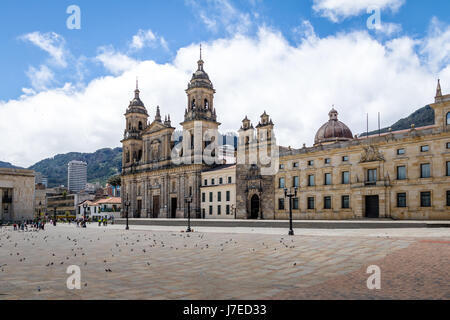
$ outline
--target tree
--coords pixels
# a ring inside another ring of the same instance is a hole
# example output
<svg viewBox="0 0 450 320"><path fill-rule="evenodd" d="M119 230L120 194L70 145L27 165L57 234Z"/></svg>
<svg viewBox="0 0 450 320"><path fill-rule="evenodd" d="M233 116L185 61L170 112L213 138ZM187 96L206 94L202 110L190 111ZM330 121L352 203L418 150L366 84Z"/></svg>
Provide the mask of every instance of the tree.
<svg viewBox="0 0 450 320"><path fill-rule="evenodd" d="M116 187L121 186L121 177L120 175L116 175L111 177L108 179L108 182L111 186Z"/></svg>

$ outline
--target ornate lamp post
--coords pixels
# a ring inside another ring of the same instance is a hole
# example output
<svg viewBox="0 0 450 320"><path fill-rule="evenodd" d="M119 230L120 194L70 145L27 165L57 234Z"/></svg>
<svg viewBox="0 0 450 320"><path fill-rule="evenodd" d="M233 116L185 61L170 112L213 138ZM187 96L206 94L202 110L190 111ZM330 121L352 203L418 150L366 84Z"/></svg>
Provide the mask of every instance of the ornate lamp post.
<svg viewBox="0 0 450 320"><path fill-rule="evenodd" d="M297 197L297 187L295 187L293 193L290 189L289 194L287 188L284 189L285 197L290 199L289 200L289 235L292 236L294 235L293 227L292 214L292 198Z"/></svg>
<svg viewBox="0 0 450 320"><path fill-rule="evenodd" d="M124 205L126 209L126 230L129 230L129 212L130 202L127 194L127 199L124 204Z"/></svg>
<svg viewBox="0 0 450 320"><path fill-rule="evenodd" d="M188 212L188 226L186 231L187 233L191 233L192 232L191 228L190 219L190 205L192 202L192 197L186 197L185 200L186 204L187 202Z"/></svg>

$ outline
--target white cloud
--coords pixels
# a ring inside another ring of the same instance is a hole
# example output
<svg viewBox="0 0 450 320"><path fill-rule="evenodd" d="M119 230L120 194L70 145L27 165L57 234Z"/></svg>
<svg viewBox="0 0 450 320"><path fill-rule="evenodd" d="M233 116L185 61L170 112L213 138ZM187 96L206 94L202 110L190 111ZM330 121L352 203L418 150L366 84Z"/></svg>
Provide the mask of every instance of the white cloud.
<svg viewBox="0 0 450 320"><path fill-rule="evenodd" d="M135 51L143 49L145 47L149 47L154 48L158 46L159 45L165 49L166 50L168 50L168 45L164 37L161 37L156 34L151 30L144 30L140 29L137 34L132 37L132 40L130 44L130 49Z"/></svg>
<svg viewBox="0 0 450 320"><path fill-rule="evenodd" d="M399 24L394 23L390 23L382 22L378 27L376 24L375 29L376 31L385 35L390 36L400 33L402 30L402 26Z"/></svg>
<svg viewBox="0 0 450 320"><path fill-rule="evenodd" d="M375 7L381 10L388 9L395 13L405 2L405 0L332 0L313 0L313 10L320 15L329 19L334 22L339 22L346 18L359 15L363 13L365 14L368 8Z"/></svg>
<svg viewBox="0 0 450 320"><path fill-rule="evenodd" d="M279 144L301 147L304 142L311 146L317 129L328 119L328 112L334 103L340 114L339 118L351 128L354 134L365 132L365 113L371 116L370 129L376 129L376 113L381 111L383 127L389 125L432 101L435 92L437 73L430 68L438 62L443 91L450 91L450 67L446 59L449 55L450 49L443 45L444 54L435 51L439 39L446 39L449 27L443 26L423 39L414 39L404 36L382 43L365 31L342 33L324 38L316 37L315 41L303 41L297 46L293 46L277 31L261 28L255 38L240 34L204 44L205 67L217 91L215 104L222 131L237 130L246 114L255 125L264 109L273 117ZM178 127L183 118L186 101L185 88L195 68L198 57L198 43L179 49L173 63L159 64L153 61L137 61L106 47L96 58L117 75L97 78L81 89L69 84L60 89L45 90L36 94L27 89L19 99L0 103L0 131L7 133L0 136L0 153L2 160L25 166L47 157L71 151L92 152L99 148L119 146L125 123L123 114L133 96L135 77L139 76L141 96L153 120L156 105L160 105L162 114L171 113L172 123ZM417 53L417 48L422 48L422 52Z"/></svg>
<svg viewBox="0 0 450 320"><path fill-rule="evenodd" d="M427 62L433 72L437 72L444 67L450 63L450 28L447 27L435 17L432 20L429 31L429 35L423 43L421 47L421 51L422 55L424 55Z"/></svg>
<svg viewBox="0 0 450 320"><path fill-rule="evenodd" d="M127 70L131 69L137 66L138 62L123 53L117 52L111 47L99 47L99 53L96 57L95 60L102 63L105 68L109 71L116 75L120 74Z"/></svg>
<svg viewBox="0 0 450 320"><path fill-rule="evenodd" d="M185 0L185 2L193 8L194 12L211 32L216 33L221 30L225 30L228 34L245 33L249 30L252 25L252 20L250 14L242 12L235 8L229 0L208 0L204 1L194 0ZM258 14L253 12L253 19L258 19ZM254 7L255 3L252 4Z"/></svg>
<svg viewBox="0 0 450 320"><path fill-rule="evenodd" d="M30 79L33 89L39 91L47 89L49 85L53 82L54 78L54 73L45 65L41 65L39 69L34 68L31 65L26 73L27 77ZM30 91L23 90L26 92L30 93Z"/></svg>
<svg viewBox="0 0 450 320"><path fill-rule="evenodd" d="M65 49L65 39L61 36L53 32L45 33L36 32L32 32L21 36L19 39L30 42L37 46L41 49L45 51L53 58L49 60L49 63L54 64L61 67L67 67L67 53Z"/></svg>
<svg viewBox="0 0 450 320"><path fill-rule="evenodd" d="M301 24L292 30L294 34L298 39L303 41L304 40L313 41L317 40L317 36L316 36L314 28L311 23L311 22L307 20L303 20Z"/></svg>

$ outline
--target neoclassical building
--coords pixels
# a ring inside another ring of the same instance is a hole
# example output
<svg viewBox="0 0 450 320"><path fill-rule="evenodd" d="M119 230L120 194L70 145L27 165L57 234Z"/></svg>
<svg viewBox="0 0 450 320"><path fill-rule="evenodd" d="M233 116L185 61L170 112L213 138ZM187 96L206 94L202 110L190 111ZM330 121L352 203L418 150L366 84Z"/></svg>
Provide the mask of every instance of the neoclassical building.
<svg viewBox="0 0 450 320"><path fill-rule="evenodd" d="M35 183L35 172L31 170L19 169L14 169L0 168L0 223L5 222L15 222L34 219L34 205Z"/></svg>
<svg viewBox="0 0 450 320"><path fill-rule="evenodd" d="M343 123L338 120L338 112L334 109L330 111L328 121L316 133L314 146L309 148L282 150L280 158L280 169L275 178L275 197L273 205L276 219L288 219L289 202L284 195L285 188L298 190L298 196L293 201L293 216L297 219L343 219L376 218L413 219L450 219L450 95L442 95L439 81L434 104L429 105L434 109L435 117L434 125L418 128L413 125L410 129L359 138L353 136L351 130Z"/></svg>
<svg viewBox="0 0 450 320"><path fill-rule="evenodd" d="M443 95L439 81L434 103L430 105L434 110L435 125L410 129L363 137L354 136L350 128L340 121L338 111L333 108L328 115L328 120L316 132L314 146L297 149L282 147L276 144L273 121L265 111L255 128L247 117L243 120L239 132L235 166L223 165L218 161L219 148L217 148L219 122L214 105L215 90L204 67L201 57L187 89L187 105L182 126L182 139L175 137L169 114L162 119L159 106L153 121L149 121L149 115L141 99L138 86L125 114L126 126L123 139L122 208L126 209L125 202L130 201L129 214L135 218L181 218L187 215L187 204L185 200L189 198L192 217L201 218L274 219L289 219L289 203L285 196L285 189L298 192L292 203L294 219L349 219L372 218L417 219L450 219L450 95Z"/></svg>
<svg viewBox="0 0 450 320"><path fill-rule="evenodd" d="M200 187L202 171L215 165L217 155L212 146L214 141L218 141L217 137L219 125L214 104L215 89L204 69L204 62L200 56L197 70L193 75L186 91L187 97L187 104L182 124L183 136L181 140L174 136L175 128L171 125L170 115L165 116L163 121L158 105L153 121L149 121L149 116L146 108L140 97L140 91L136 85L135 96L125 112L126 126L123 141L122 196L123 209L126 201L130 201L129 216L136 218L178 218L186 216L187 198L193 201L190 205L192 217L201 217Z"/></svg>

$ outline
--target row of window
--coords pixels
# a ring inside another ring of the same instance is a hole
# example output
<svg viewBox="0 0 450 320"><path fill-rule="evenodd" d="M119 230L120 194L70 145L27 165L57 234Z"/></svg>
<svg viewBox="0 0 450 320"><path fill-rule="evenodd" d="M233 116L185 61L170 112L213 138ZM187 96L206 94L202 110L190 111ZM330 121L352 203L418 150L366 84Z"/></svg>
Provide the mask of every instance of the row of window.
<svg viewBox="0 0 450 320"><path fill-rule="evenodd" d="M420 165L420 178L431 178L431 163L425 163ZM377 180L377 169L367 169L366 183L367 182L375 183ZM397 180L406 180L407 178L406 166L402 165L403 166L397 166ZM341 173L341 184L350 184L350 171L345 171ZM332 185L332 173L324 173L324 185ZM315 180L315 175L308 175L307 186L311 187L316 185ZM279 188L282 189L286 188L286 181L284 177L279 178ZM293 180L293 187L299 187L299 177L294 175ZM450 176L450 161L446 161L446 176Z"/></svg>
<svg viewBox="0 0 450 320"><path fill-rule="evenodd" d="M349 161L349 156L343 156L342 158L342 162L344 162L344 163ZM307 163L309 167L315 166L314 165L314 160L309 160ZM326 158L324 161L325 164L331 164L331 158ZM299 168L299 162L294 162L293 164L293 168ZM285 169L285 165L284 164L280 164L280 169Z"/></svg>
<svg viewBox="0 0 450 320"><path fill-rule="evenodd" d="M429 145L423 145L421 146L420 147L420 152L428 152L431 150L430 149ZM406 153L406 149L404 148L399 148L401 149L397 149L397 155L405 155ZM327 165L331 164L331 158L325 158L323 163ZM342 156L342 162L344 163L349 161L349 156ZM315 166L314 165L314 160L310 160L306 162L309 167ZM293 168L299 168L299 162L294 162L293 164ZM450 142L446 142L446 148L450 150ZM285 165L284 164L280 164L280 169L285 169Z"/></svg>
<svg viewBox="0 0 450 320"><path fill-rule="evenodd" d="M344 209L350 209L350 196L348 195L344 195L342 196L341 197L341 208ZM323 209L328 210L328 209L332 209L332 200L331 196L325 196L324 198L323 205ZM316 197L308 197L307 200L307 208L308 210L312 210L316 209L315 198ZM288 208L285 205L285 199L283 198L279 198L278 201L278 210L284 210ZM292 209L294 210L298 210L299 208L299 198L293 198L292 201Z"/></svg>
<svg viewBox="0 0 450 320"><path fill-rule="evenodd" d="M230 191L226 191L226 200L227 202L231 201L231 193ZM219 191L217 193L217 201L220 202L222 201L222 193L223 192ZM213 202L213 192L209 192L209 202ZM206 201L206 193L202 193L202 202L205 203Z"/></svg>
<svg viewBox="0 0 450 320"><path fill-rule="evenodd" d="M212 186L216 185L216 179L214 178L213 177L210 181L210 186ZM218 181L218 185L220 185L224 184L224 179L221 177L219 177L217 183ZM227 183L230 184L232 183L232 177L227 177ZM204 179L204 183L203 186L208 186L208 179Z"/></svg>
<svg viewBox="0 0 450 320"><path fill-rule="evenodd" d="M350 182L350 172L346 171L341 173L341 183L344 184L349 184ZM325 173L324 178L324 185L331 185L332 183L332 174L330 173ZM315 180L315 175L308 175L307 186L311 187L316 185ZM286 188L285 178L279 178L279 188L282 189ZM293 180L293 187L300 187L299 182L299 177L294 175Z"/></svg>
<svg viewBox="0 0 450 320"><path fill-rule="evenodd" d="M420 195L420 206L423 207L431 207L432 205L432 195L430 191L425 191L427 192L421 192ZM405 208L408 206L407 199L407 194L403 192L404 193L397 193L397 207L400 208ZM450 206L450 190L449 190L447 191L446 192L446 206Z"/></svg>
<svg viewBox="0 0 450 320"><path fill-rule="evenodd" d="M420 192L420 207L426 208L432 206L432 195L430 191ZM407 208L407 193L403 192L401 193L397 193L397 208ZM350 209L350 195L342 195L341 198L341 209ZM323 203L323 209L327 210L332 209L332 200L331 196L325 196ZM307 209L312 210L316 209L315 201L315 197L307 197ZM285 205L285 198L278 198L278 210L283 210L287 209ZM295 211L299 209L299 198L293 198L292 207ZM446 206L450 206L450 190L446 192Z"/></svg>
<svg viewBox="0 0 450 320"><path fill-rule="evenodd" d="M209 212L208 210L209 215L218 214L216 215L221 215L222 213L222 206L220 205L216 206L217 210L218 211L214 212L214 208L213 206L209 206ZM225 213L226 215L230 215L231 213L231 207L230 205L226 205L225 208ZM205 216L206 212L206 209L203 208L202 211L203 216Z"/></svg>

